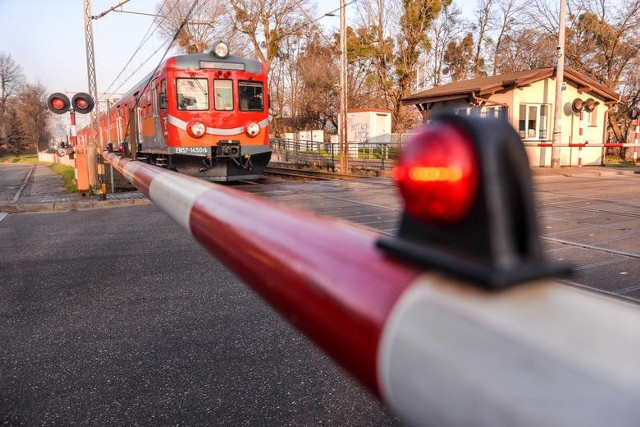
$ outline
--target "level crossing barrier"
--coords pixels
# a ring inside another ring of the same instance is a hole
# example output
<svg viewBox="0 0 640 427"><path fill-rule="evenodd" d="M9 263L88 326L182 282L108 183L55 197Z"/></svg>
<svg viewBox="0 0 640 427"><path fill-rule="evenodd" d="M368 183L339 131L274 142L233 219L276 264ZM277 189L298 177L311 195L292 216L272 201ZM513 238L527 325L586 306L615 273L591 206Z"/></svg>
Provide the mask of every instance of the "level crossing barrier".
<svg viewBox="0 0 640 427"><path fill-rule="evenodd" d="M249 194L106 152L103 157L197 241L343 367L409 425L444 426L638 426L640 412L640 312L634 304L561 285L547 277L556 270L540 259L532 224L525 171L513 164L468 171L427 164L405 166L408 182L400 188L408 202L398 236L384 238L373 231L281 206ZM446 204L461 207L454 220L436 208L425 216L437 226L423 224L411 203L421 203L422 190L428 187L447 189ZM475 153L487 167L497 159L516 157L526 164L526 156L509 149L494 156L482 148ZM444 246L488 253L479 264L471 257L440 250ZM470 237L464 216L486 228L488 241L482 241L481 231ZM479 195L450 190L461 182L471 182ZM416 233L428 235L433 245L412 238ZM492 210L500 204L509 215L517 211L520 219ZM455 132L439 139L449 141L457 139ZM456 119L446 119L443 126L457 125ZM471 126L467 128L481 136L484 130ZM513 174L512 179L504 179L503 173ZM462 153L454 158L472 158Z"/></svg>

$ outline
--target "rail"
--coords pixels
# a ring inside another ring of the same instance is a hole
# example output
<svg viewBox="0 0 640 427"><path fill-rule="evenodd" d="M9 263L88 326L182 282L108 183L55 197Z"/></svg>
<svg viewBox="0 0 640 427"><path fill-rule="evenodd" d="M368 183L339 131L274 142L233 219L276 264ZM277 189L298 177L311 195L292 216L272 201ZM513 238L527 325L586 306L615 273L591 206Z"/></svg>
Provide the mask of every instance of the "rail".
<svg viewBox="0 0 640 427"><path fill-rule="evenodd" d="M105 152L104 158L196 240L356 378L408 424L440 426L494 426L498 425L543 426L573 425L588 426L636 426L640 417L640 310L629 303L544 280L498 292L487 291L441 273L413 267L389 257L376 248L377 233L318 216L286 208L252 195Z"/></svg>

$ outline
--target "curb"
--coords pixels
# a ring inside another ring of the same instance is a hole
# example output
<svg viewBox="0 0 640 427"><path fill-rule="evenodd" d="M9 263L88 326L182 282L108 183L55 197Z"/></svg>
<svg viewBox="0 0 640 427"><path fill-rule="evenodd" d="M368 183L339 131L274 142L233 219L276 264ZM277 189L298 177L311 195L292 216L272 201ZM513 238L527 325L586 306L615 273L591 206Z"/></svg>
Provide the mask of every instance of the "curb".
<svg viewBox="0 0 640 427"><path fill-rule="evenodd" d="M0 205L0 212L11 213L41 212L46 211L59 211L82 210L86 210L113 207L118 207L136 205L144 205L152 203L148 198L141 198L139 199L122 199L99 201L101 200L69 201L38 203L11 203Z"/></svg>

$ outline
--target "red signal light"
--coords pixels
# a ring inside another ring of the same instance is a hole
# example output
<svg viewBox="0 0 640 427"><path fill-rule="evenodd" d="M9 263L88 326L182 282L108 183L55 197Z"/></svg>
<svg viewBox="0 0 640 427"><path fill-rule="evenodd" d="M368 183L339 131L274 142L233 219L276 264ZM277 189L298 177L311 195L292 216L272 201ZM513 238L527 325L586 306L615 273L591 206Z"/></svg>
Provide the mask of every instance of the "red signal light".
<svg viewBox="0 0 640 427"><path fill-rule="evenodd" d="M57 110L62 110L65 106L65 104L63 100L59 98L56 98L52 100L52 106Z"/></svg>
<svg viewBox="0 0 640 427"><path fill-rule="evenodd" d="M89 94L83 93L78 93L72 97L72 106L75 112L82 114L86 114L92 111L95 104L93 98Z"/></svg>
<svg viewBox="0 0 640 427"><path fill-rule="evenodd" d="M400 158L398 165L394 170L394 176L404 200L406 212L417 219L444 225L451 225L460 221L468 212L477 194L479 176L477 159L470 136L463 130L455 127L451 124L438 123L421 129L406 145Z"/></svg>
<svg viewBox="0 0 640 427"><path fill-rule="evenodd" d="M69 98L65 94L61 93L53 93L48 97L47 102L47 106L50 111L56 114L64 114L69 110L70 104Z"/></svg>

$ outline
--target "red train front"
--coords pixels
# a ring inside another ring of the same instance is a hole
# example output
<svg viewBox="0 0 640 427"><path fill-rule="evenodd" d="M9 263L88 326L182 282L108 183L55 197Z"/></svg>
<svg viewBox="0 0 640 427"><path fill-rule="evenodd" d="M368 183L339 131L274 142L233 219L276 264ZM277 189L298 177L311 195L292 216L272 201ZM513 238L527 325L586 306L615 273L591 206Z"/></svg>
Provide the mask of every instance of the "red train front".
<svg viewBox="0 0 640 427"><path fill-rule="evenodd" d="M211 52L168 58L156 71L141 82L110 107L108 114L100 117L101 138L113 149L119 149L137 159L168 167L179 172L210 180L220 181L256 178L264 170L270 159L267 81L264 65L257 61L229 55L225 44L219 42Z"/></svg>

